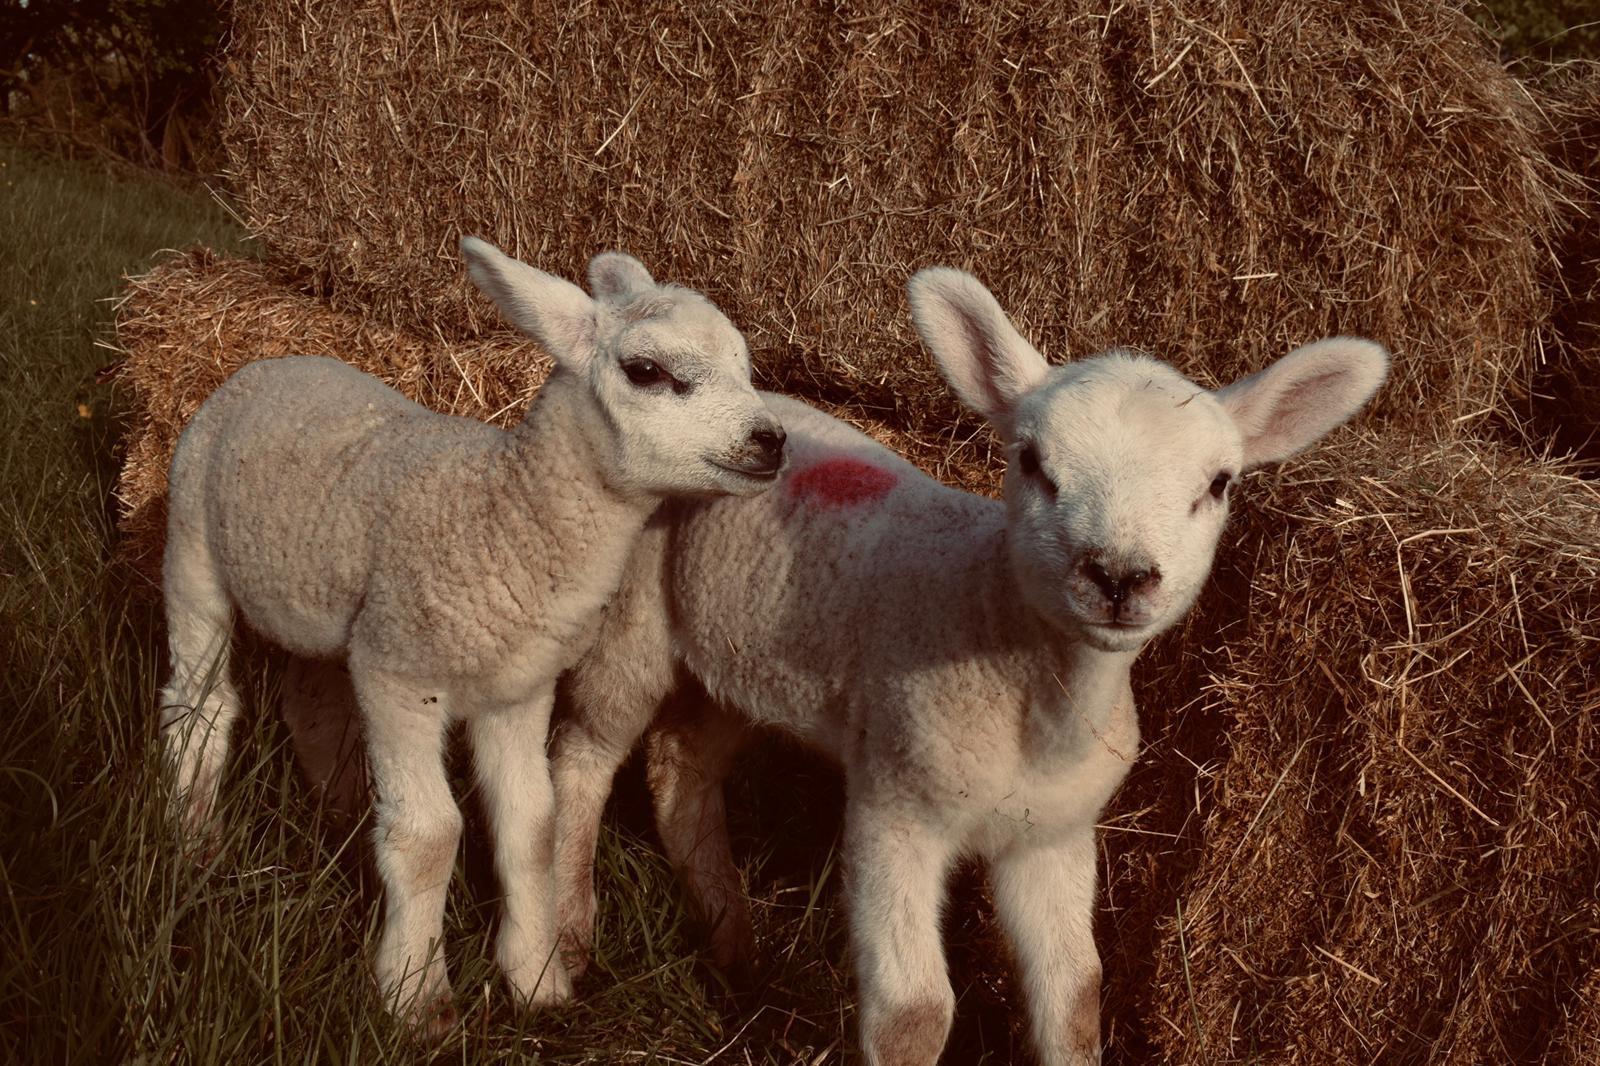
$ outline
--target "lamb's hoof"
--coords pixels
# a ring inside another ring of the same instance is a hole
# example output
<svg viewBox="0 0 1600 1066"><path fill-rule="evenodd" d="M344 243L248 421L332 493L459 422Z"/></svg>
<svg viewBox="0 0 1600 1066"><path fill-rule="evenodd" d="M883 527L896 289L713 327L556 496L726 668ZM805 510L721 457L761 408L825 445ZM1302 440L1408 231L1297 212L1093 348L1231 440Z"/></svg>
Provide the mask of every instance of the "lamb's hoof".
<svg viewBox="0 0 1600 1066"><path fill-rule="evenodd" d="M752 959L741 958L719 968L724 977L733 996L741 997L754 990L758 982L757 968Z"/></svg>
<svg viewBox="0 0 1600 1066"><path fill-rule="evenodd" d="M748 925L730 926L725 924L714 931L712 935L708 962L721 976L731 993L738 995L750 991L757 983L756 951L753 932Z"/></svg>
<svg viewBox="0 0 1600 1066"><path fill-rule="evenodd" d="M734 945L714 936L709 949L701 958L704 973L714 984L714 995L725 1010L738 1011L745 1008L765 982L766 974L751 942Z"/></svg>
<svg viewBox="0 0 1600 1066"><path fill-rule="evenodd" d="M542 1011L560 1007L571 1002L574 997L572 985L566 971L558 966L553 966L541 978L536 986L525 995L520 989L515 991L516 999L523 1010L529 1012Z"/></svg>
<svg viewBox="0 0 1600 1066"><path fill-rule="evenodd" d="M740 960L728 966L719 965L711 957L702 957L699 971L709 991L711 1000L723 1011L730 1014L743 1012L752 1005L764 983L762 971L749 960Z"/></svg>
<svg viewBox="0 0 1600 1066"><path fill-rule="evenodd" d="M525 1012L545 1010L561 1006L573 998L572 984L562 960L559 948L554 951L546 948L537 952L517 953L520 959L527 960L531 957L540 960L508 964L504 952L498 958L505 982L518 1009Z"/></svg>

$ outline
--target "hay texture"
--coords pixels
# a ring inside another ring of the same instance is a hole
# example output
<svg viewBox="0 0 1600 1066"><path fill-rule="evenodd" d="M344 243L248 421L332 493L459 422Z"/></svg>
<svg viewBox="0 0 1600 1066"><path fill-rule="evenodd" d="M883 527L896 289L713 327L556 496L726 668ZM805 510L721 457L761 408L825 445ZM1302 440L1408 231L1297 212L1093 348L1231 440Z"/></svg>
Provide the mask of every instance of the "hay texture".
<svg viewBox="0 0 1600 1066"><path fill-rule="evenodd" d="M1218 578L1246 601L1241 618L1216 637L1200 706L1170 742L1207 766L1181 811L1201 822L1177 900L1154 893L1166 912L1147 916L1161 927L1145 1020L1165 1062L1450 1063L1593 1061L1600 920L1600 491L1590 482L1467 444L1404 446L1392 441L1315 453L1251 491ZM1184 760L1157 752L1162 773L1185 778ZM1214 751L1196 731L1207 719L1223 741Z"/></svg>
<svg viewBox="0 0 1600 1066"><path fill-rule="evenodd" d="M416 332L468 337L493 319L468 290L455 248L459 234L476 232L545 267L573 276L597 249L623 247L668 277L706 290L749 335L765 383L811 396L865 400L914 428L954 420L957 411L909 333L902 291L910 272L935 262L965 266L983 278L1059 360L1127 344L1162 355L1202 380L1225 380L1315 336L1348 331L1378 338L1398 354L1379 414L1437 427L1492 417L1527 401L1536 363L1530 342L1550 306L1542 281L1560 179L1542 153L1539 111L1455 1L1359 5L1251 0L845 5L687 3L646 15L626 5L388 2L269 0L239 6L226 72L226 141L244 210L279 265L337 305Z"/></svg>

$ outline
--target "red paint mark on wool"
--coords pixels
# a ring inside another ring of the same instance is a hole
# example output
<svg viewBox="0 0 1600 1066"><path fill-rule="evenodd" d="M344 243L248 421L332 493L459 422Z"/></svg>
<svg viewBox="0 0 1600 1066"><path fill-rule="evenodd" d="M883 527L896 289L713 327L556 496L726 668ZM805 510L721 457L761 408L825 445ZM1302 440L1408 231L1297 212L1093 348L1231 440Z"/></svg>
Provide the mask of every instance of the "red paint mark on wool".
<svg viewBox="0 0 1600 1066"><path fill-rule="evenodd" d="M842 507L862 504L882 499L899 481L896 474L858 459L841 457L826 460L791 474L788 479L789 491L796 497L812 500L821 505Z"/></svg>

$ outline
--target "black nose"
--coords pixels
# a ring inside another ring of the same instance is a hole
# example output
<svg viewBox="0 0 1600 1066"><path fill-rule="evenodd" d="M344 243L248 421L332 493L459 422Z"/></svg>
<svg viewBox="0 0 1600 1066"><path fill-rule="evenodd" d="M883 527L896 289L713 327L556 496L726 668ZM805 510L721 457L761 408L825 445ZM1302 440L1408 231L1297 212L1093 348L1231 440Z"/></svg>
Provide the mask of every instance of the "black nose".
<svg viewBox="0 0 1600 1066"><path fill-rule="evenodd" d="M1099 558L1088 556L1080 562L1080 571L1096 585L1114 606L1119 606L1132 595L1159 582L1160 574L1158 569L1150 567L1108 569Z"/></svg>
<svg viewBox="0 0 1600 1066"><path fill-rule="evenodd" d="M781 460L787 433L779 425L769 428L757 429L750 434L750 440L761 452L763 456L774 466Z"/></svg>

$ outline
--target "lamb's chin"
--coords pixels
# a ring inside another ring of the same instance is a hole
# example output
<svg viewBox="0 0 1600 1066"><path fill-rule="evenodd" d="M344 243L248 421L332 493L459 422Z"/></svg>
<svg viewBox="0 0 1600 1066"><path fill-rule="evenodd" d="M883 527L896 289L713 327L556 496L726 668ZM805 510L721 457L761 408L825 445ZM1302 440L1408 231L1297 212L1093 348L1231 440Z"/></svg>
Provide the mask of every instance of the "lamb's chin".
<svg viewBox="0 0 1600 1066"><path fill-rule="evenodd" d="M1035 604L1034 609L1068 640L1081 643L1098 651L1123 653L1137 650L1164 627L1158 624L1130 625L1111 623L1089 617L1069 604L1056 604L1047 605Z"/></svg>

